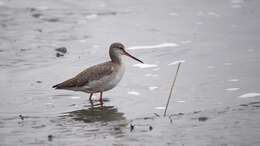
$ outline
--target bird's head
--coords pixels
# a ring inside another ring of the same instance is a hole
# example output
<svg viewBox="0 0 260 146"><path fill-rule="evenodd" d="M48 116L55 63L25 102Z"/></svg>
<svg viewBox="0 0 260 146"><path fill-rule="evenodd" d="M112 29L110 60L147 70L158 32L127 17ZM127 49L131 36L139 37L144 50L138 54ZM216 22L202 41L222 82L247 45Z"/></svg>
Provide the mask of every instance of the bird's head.
<svg viewBox="0 0 260 146"><path fill-rule="evenodd" d="M110 47L110 51L109 49L110 56L116 56L125 55L139 62L143 63L142 61L133 56L127 52L126 53L125 46L123 44L119 43L116 42L116 43L111 44Z"/></svg>

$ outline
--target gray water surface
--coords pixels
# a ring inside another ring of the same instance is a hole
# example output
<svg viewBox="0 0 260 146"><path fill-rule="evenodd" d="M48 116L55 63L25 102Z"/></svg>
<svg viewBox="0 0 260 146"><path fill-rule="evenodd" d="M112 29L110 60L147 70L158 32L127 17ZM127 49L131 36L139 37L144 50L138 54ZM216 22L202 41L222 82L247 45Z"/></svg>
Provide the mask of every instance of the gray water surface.
<svg viewBox="0 0 260 146"><path fill-rule="evenodd" d="M51 1L19 0L0 0L0 7L0 145L6 146L21 145L66 145L70 146L101 145L244 145L260 145L260 123L259 115L260 105L260 66L260 30L259 26L260 4L258 0L224 0L212 1L202 0L196 1L170 0L160 1L150 0L138 1L100 0L96 1L64 0ZM126 72L122 80L117 87L110 91L104 93L105 102L103 108L99 104L97 94L93 104L88 101L88 94L79 92L51 89L53 85L72 77L89 66L109 60L108 47L113 42L121 42L126 45L130 53L144 61L146 65L142 65L126 57ZM171 85L178 62L182 62L174 91L166 117L162 116ZM64 56L56 57L55 48L66 47L68 51Z"/></svg>

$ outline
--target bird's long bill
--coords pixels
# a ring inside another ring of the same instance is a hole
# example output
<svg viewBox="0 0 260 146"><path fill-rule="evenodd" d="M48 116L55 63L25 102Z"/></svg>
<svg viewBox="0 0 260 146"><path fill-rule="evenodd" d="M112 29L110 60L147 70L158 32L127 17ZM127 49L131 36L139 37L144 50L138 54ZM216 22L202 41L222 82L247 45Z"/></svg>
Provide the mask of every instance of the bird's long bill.
<svg viewBox="0 0 260 146"><path fill-rule="evenodd" d="M144 62L131 55L127 52L125 50L124 54L125 52L125 55L139 62L143 63Z"/></svg>

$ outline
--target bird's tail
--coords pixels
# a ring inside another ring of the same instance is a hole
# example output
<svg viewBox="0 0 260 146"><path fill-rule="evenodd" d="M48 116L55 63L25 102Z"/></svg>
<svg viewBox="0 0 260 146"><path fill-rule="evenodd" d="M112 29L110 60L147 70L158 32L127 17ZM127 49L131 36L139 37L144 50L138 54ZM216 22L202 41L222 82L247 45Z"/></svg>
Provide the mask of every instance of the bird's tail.
<svg viewBox="0 0 260 146"><path fill-rule="evenodd" d="M52 88L59 89L65 89L76 86L76 83L74 78L72 78L56 85L52 86Z"/></svg>
<svg viewBox="0 0 260 146"><path fill-rule="evenodd" d="M52 86L52 88L59 89L59 84Z"/></svg>

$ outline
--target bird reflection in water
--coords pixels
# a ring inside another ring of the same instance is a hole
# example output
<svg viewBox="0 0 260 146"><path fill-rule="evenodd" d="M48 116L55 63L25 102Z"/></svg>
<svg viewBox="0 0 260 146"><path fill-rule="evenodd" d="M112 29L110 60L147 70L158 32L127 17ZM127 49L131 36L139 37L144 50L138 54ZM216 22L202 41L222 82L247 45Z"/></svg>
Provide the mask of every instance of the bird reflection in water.
<svg viewBox="0 0 260 146"><path fill-rule="evenodd" d="M86 123L101 122L118 121L126 120L123 113L117 111L119 110L113 106L105 106L102 104L98 104L92 103L95 101L90 101L90 107L86 109L77 110L75 111L69 112L64 116L70 117L75 120L77 121L81 121Z"/></svg>
<svg viewBox="0 0 260 146"><path fill-rule="evenodd" d="M118 109L113 106L107 106L103 105L103 106L99 104L99 101L93 101L83 109L77 110L70 112L65 113L62 117L65 118L66 123L70 123L72 119L73 127L82 127L76 130L78 134L83 134L86 136L94 137L99 136L105 136L122 137L124 136L128 126L128 122L126 118L124 117L124 113L118 111ZM63 124L66 125L72 125L70 124ZM71 129L71 127L68 128Z"/></svg>

